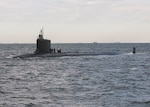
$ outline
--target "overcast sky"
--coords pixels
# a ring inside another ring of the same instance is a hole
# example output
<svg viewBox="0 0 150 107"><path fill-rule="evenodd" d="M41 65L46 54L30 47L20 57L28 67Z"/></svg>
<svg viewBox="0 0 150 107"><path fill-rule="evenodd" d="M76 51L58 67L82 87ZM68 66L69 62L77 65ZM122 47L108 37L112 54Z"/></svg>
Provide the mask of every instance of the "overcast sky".
<svg viewBox="0 0 150 107"><path fill-rule="evenodd" d="M72 43L72 42L76 43L83 42L81 43L98 42L106 43L113 42L150 42L150 0L0 0L0 43L34 43L38 35L41 28L44 27L44 37L51 40L55 43Z"/></svg>

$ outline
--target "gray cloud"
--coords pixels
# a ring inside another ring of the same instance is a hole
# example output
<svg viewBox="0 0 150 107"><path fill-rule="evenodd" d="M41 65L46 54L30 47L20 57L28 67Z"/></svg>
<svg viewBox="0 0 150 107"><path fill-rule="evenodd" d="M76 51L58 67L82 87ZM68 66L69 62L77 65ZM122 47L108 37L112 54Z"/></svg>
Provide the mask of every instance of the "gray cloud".
<svg viewBox="0 0 150 107"><path fill-rule="evenodd" d="M131 21L135 19L136 17L136 20L142 20L149 19L150 13L150 2L147 0L6 0L1 0L0 3L0 15L1 21L6 21L4 20L11 21L34 21L54 23L100 23L106 21L116 21L121 20L119 21L131 20Z"/></svg>
<svg viewBox="0 0 150 107"><path fill-rule="evenodd" d="M135 35L141 34L143 39L147 40L148 36L142 36L145 35L149 35L150 33L148 28L150 21L150 0L0 0L0 14L1 29L5 29L3 30L3 37L7 42L6 34L9 38L13 35L23 35L20 40L24 41L24 38L28 40L26 36L27 34L29 38L35 34L30 35L26 32L34 32L33 30L37 31L40 27L44 25L48 29L55 33L55 37L58 37L58 42L61 38L57 35L64 35L61 39L65 38L64 41L72 35L75 35L71 37L73 42L77 38L76 35L80 35L78 40L80 40L81 34L85 39L88 35L92 35L90 40L97 40L99 37L99 41L106 40L109 38L113 38L113 42L120 37L119 41L120 40L124 41L126 38L126 42L132 34ZM13 36L15 40L20 36ZM134 36L132 40L134 41L136 36ZM106 35L100 37L98 35ZM16 34L17 31L20 34ZM118 37L114 36L118 34ZM8 30L9 28L9 32L7 32ZM121 39L124 37L125 39Z"/></svg>

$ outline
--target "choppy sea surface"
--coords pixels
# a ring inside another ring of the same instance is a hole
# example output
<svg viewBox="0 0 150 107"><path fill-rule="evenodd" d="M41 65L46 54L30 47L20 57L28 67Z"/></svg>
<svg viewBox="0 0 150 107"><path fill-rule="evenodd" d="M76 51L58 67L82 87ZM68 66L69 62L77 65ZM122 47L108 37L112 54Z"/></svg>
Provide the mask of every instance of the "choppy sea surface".
<svg viewBox="0 0 150 107"><path fill-rule="evenodd" d="M92 52L107 53L103 55L93 56L80 56L50 57L39 57L19 59L20 58L11 58L14 56L28 53L32 53L35 49L35 44L0 44L0 107L150 107L150 43L138 43L134 44L130 43L125 44L123 43L110 43L106 44L100 43L83 44L54 44L51 46L57 49L61 48L65 52ZM136 47L137 54L132 54L132 48ZM117 55L110 54L115 52Z"/></svg>

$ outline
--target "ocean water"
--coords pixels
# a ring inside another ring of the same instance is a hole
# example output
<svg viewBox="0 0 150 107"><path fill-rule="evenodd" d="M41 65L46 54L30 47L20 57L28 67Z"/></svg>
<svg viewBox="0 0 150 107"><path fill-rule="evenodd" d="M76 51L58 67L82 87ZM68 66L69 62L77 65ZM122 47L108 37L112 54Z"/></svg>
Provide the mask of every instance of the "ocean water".
<svg viewBox="0 0 150 107"><path fill-rule="evenodd" d="M80 56L52 57L43 57L45 58L38 57L21 59L17 58L11 58L14 56L28 53L32 53L35 49L35 44L0 44L0 107L150 107L150 44L147 43L143 44L133 44L113 43L105 44L101 43L99 44L95 43L87 44L83 44L54 44L51 46L57 49L61 48L63 52L93 52L104 53L103 55L93 56ZM131 54L133 47L136 47L137 54ZM117 54L111 54L115 52Z"/></svg>

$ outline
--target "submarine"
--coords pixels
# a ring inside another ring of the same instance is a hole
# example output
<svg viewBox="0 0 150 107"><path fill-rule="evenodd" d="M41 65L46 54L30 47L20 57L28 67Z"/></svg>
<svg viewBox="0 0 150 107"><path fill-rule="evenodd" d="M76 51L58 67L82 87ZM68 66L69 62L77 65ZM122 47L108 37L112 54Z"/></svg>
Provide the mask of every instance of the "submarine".
<svg viewBox="0 0 150 107"><path fill-rule="evenodd" d="M22 58L37 57L55 57L70 56L89 56L104 55L116 55L116 53L94 53L88 52L90 53L81 52L83 53L79 52L62 52L61 49L56 50L51 48L51 40L45 39L44 40L43 33L43 27L42 30L40 32L36 41L36 50L32 53L21 55L12 57L15 58Z"/></svg>

